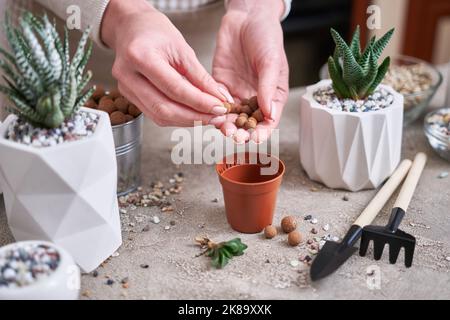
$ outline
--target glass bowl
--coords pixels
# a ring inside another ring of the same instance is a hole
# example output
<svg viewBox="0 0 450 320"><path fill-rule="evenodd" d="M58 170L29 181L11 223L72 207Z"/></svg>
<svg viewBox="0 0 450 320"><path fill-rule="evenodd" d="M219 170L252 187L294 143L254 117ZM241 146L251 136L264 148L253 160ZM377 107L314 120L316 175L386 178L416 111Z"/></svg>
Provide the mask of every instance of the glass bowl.
<svg viewBox="0 0 450 320"><path fill-rule="evenodd" d="M382 83L391 85L393 88L404 96L404 124L406 125L411 123L420 117L420 116L429 104L442 82L442 75L434 66L423 60L408 56L398 55L391 58L391 66L401 66L422 65L424 69L429 75L431 79L431 85L425 90L413 93L406 93L402 83L398 82L394 84L388 83L385 79ZM320 70L319 75L321 79L329 79L327 64L325 64Z"/></svg>
<svg viewBox="0 0 450 320"><path fill-rule="evenodd" d="M445 122L441 122L438 120L443 118L441 116L450 115L450 108L442 108L431 112L426 115L424 121L424 131L427 138L431 146L440 156L450 162L450 124L447 124L447 133L443 132L443 125L445 128Z"/></svg>

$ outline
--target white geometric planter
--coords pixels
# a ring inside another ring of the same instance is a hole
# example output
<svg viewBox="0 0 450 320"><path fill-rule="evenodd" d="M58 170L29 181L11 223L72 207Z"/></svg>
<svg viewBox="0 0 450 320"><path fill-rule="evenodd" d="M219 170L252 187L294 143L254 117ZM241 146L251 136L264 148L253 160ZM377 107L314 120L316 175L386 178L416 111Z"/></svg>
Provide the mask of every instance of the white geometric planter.
<svg viewBox="0 0 450 320"><path fill-rule="evenodd" d="M37 148L20 144L5 139L6 130L16 116L10 115L0 127L0 176L3 176L0 182L4 195L8 224L16 240L43 240L52 242L64 248L71 254L78 265L86 272L92 271L113 253L122 244L120 221L116 192L117 184L117 171L115 151L110 120L106 113L90 109L82 108L83 111L95 113L100 116L98 124L93 135L84 139L46 148Z"/></svg>
<svg viewBox="0 0 450 320"><path fill-rule="evenodd" d="M331 188L354 191L377 188L386 178L390 176L400 161L403 123L403 96L399 94L389 87L382 85L382 87L394 95L394 101L392 105L384 109L362 113L340 111L331 109L321 105L313 98L313 94L317 89L331 84L331 80L324 80L314 85L308 87L306 93L302 96L300 110L300 154L301 164L311 179L320 182Z"/></svg>

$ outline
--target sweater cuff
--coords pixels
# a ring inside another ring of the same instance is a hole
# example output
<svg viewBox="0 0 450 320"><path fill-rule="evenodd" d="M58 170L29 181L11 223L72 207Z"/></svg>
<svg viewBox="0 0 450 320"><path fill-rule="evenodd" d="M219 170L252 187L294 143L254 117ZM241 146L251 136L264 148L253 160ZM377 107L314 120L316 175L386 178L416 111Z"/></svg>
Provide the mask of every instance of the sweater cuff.
<svg viewBox="0 0 450 320"><path fill-rule="evenodd" d="M105 50L111 49L105 45L101 39L101 28L103 17L110 0L101 0L99 1L92 1L92 7L90 8L91 12L95 12L95 14L88 19L84 20L82 19L83 28L87 28L90 25L92 29L91 33L91 37L96 44L101 48Z"/></svg>
<svg viewBox="0 0 450 320"><path fill-rule="evenodd" d="M280 19L280 21L283 21L289 14L291 10L291 8L292 0L282 0L284 3L284 11ZM228 9L228 4L230 0L225 0L225 8Z"/></svg>

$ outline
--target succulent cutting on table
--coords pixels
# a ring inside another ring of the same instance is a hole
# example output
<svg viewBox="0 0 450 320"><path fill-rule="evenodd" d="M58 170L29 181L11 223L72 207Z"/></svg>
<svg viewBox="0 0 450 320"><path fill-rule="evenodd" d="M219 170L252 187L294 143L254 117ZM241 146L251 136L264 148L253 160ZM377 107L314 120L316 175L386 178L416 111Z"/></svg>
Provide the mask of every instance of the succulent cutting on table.
<svg viewBox="0 0 450 320"><path fill-rule="evenodd" d="M247 249L247 245L241 242L241 238L236 238L229 241L222 242L218 243L212 242L209 238L205 237L196 237L195 240L202 248L208 248L198 256L205 255L211 258L211 262L212 266L216 268L221 269L226 266L233 257L243 255L245 250Z"/></svg>

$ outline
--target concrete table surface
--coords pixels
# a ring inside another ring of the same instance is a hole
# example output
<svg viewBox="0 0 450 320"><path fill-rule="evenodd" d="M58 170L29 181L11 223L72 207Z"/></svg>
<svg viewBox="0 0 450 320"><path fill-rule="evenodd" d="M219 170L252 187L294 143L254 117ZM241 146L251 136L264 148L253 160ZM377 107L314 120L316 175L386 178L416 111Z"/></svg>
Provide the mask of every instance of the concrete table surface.
<svg viewBox="0 0 450 320"><path fill-rule="evenodd" d="M450 299L450 261L446 260L450 255L450 178L438 179L439 173L450 170L449 163L439 158L427 144L420 120L404 130L403 157L412 158L417 151L428 153L429 161L401 228L414 235L418 241L413 268L404 268L402 252L397 264L389 265L386 250L381 261L375 261L370 257L353 256L334 274L317 283L311 283L308 278L308 267L301 263L296 267L290 264L308 251L304 246L293 248L286 245L286 235L280 235L271 240L266 240L259 234L249 235L236 233L228 226L224 211L221 188L212 165L182 165L177 168L170 160L171 149L176 143L170 140L172 128L158 128L147 120L145 125L142 164L143 186L160 179L165 185L176 172L183 171L185 178L181 194L174 197L175 212L166 213L155 207L132 209L122 215L124 243L117 253L98 269L98 278L89 273L82 276L82 299L326 299ZM374 190L352 193L339 190L331 190L309 180L300 165L298 150L298 107L302 89L292 90L280 126L280 156L288 168L279 193L274 223L278 224L283 216L289 214L299 216L299 229L308 240L314 237L310 232L313 225L302 220L304 216L310 214L318 219L318 237L328 233L342 237L353 221L375 194ZM234 259L222 270L211 269L207 257L195 257L201 250L192 242L196 235L207 235L214 240L221 241L239 237L249 246L244 255ZM14 241L7 226L3 204L0 200L0 246ZM386 224L391 202L376 219L377 224ZM119 281L128 277L129 288L123 288ZM148 221L156 214L162 223L154 224ZM108 277L116 282L111 286L105 284ZM169 230L164 230L171 220L176 222ZM329 232L321 230L324 224L330 224ZM148 225L150 229L144 233L142 229ZM148 268L142 268L140 264L148 264ZM341 200L346 194L349 201Z"/></svg>

